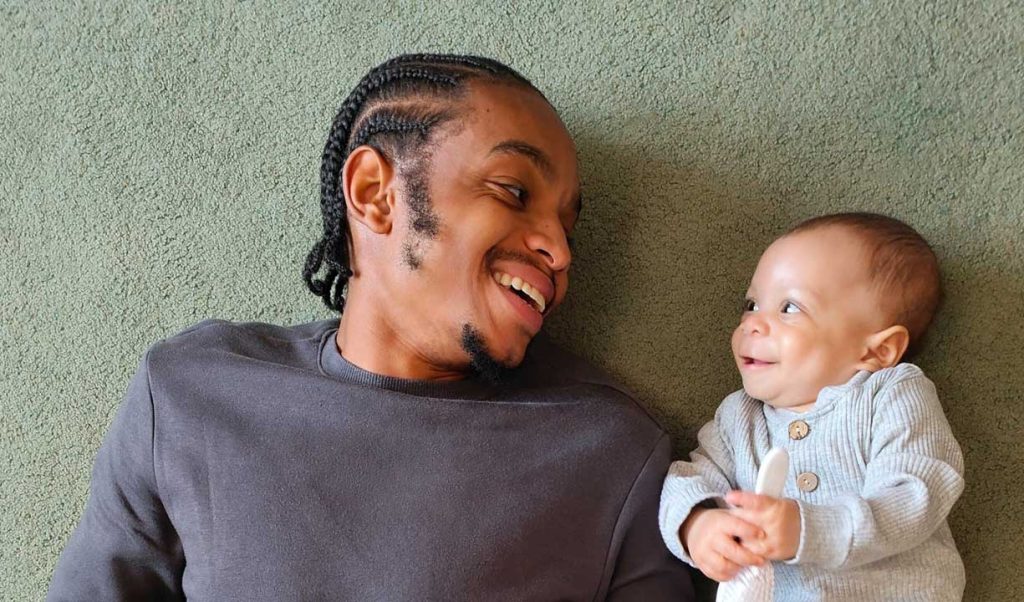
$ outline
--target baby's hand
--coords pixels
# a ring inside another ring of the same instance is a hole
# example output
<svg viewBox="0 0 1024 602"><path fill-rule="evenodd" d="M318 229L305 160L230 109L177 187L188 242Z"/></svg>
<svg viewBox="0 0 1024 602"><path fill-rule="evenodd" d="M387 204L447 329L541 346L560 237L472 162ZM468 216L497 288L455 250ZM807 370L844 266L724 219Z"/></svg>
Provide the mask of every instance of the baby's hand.
<svg viewBox="0 0 1024 602"><path fill-rule="evenodd" d="M737 538L744 542L765 537L761 529L734 515L729 510L699 508L695 508L680 529L680 535L694 563L706 576L717 581L729 581L745 566L754 565L760 566L764 564L764 559L737 542Z"/></svg>
<svg viewBox="0 0 1024 602"><path fill-rule="evenodd" d="M750 551L770 560L788 560L796 557L801 535L801 524L799 507L795 500L759 495L744 491L732 491L726 495L725 501L734 507L730 512L737 517L762 529L765 535L763 539L744 540L743 544Z"/></svg>

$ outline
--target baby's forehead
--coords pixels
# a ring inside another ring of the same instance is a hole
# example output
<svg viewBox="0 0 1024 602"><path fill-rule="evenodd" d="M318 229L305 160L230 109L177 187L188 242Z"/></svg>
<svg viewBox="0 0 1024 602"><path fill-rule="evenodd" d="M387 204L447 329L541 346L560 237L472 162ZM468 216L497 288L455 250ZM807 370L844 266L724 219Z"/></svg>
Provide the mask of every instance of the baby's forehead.
<svg viewBox="0 0 1024 602"><path fill-rule="evenodd" d="M849 212L821 216L802 222L772 244L762 257L757 270L768 272L770 267L787 267L791 276L800 277L811 286L832 293L858 290L869 294L860 299L877 313L887 316L906 326L910 332L912 343L919 340L930 324L943 297L938 258L926 240L913 228L900 220L880 214Z"/></svg>
<svg viewBox="0 0 1024 602"><path fill-rule="evenodd" d="M873 246L868 236L851 228L834 225L830 225L787 234L775 240L765 253L773 252L779 255L814 259L818 261L803 264L810 266L818 263L831 264L837 268L841 266L870 268L873 256Z"/></svg>
<svg viewBox="0 0 1024 602"><path fill-rule="evenodd" d="M829 226L785 235L772 243L762 256L752 285L771 284L785 287L805 289L820 296L826 296L855 288L868 287L873 288L872 249L862 236L848 229Z"/></svg>

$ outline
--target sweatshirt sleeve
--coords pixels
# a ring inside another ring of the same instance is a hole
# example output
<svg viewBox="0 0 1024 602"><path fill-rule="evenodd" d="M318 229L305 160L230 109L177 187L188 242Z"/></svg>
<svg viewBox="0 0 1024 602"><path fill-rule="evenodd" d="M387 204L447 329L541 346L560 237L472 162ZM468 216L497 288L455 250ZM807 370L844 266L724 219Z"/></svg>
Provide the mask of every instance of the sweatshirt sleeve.
<svg viewBox="0 0 1024 602"><path fill-rule="evenodd" d="M671 447L668 436L662 434L633 485L620 514L613 537L612 552L609 556L609 563L613 563L611 579L604 600L625 602L639 600L655 602L662 601L682 602L695 600L689 569L670 555L659 537L656 521L661 482L670 461Z"/></svg>
<svg viewBox="0 0 1024 602"><path fill-rule="evenodd" d="M153 459L153 436L155 424L149 377L148 352L133 379L95 460L90 487L90 494L80 523L72 534L57 564L47 597L48 601L79 600L184 600L181 579L185 561L180 542L166 514L158 494Z"/></svg>
<svg viewBox="0 0 1024 602"><path fill-rule="evenodd" d="M659 526L664 543L675 556L693 566L693 562L680 538L680 529L694 507L706 501L722 497L735 487L735 468L732 451L721 425L730 424L726 409L730 403L728 398L719 408L713 421L704 425L698 433L698 448L690 453L690 461L677 461L672 463L663 484L659 516Z"/></svg>
<svg viewBox="0 0 1024 602"><path fill-rule="evenodd" d="M898 382L880 396L874 411L869 459L861 495L840 496L828 505L815 505L800 501L802 532L797 555L790 563L814 565L829 569L853 568L897 554L919 545L940 527L964 488L962 454L942 410L933 384L922 374Z"/></svg>

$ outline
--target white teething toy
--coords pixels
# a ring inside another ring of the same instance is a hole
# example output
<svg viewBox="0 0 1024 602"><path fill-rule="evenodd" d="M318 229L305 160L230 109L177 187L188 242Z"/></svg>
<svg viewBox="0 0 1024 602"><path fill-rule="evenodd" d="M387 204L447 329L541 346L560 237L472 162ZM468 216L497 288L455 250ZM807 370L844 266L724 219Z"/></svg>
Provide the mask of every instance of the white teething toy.
<svg viewBox="0 0 1024 602"><path fill-rule="evenodd" d="M745 567L732 580L719 584L716 602L770 602L773 596L774 580L773 565L769 562L760 567L754 566ZM775 497L781 497L789 471L789 456L784 448L772 448L763 460L759 470L754 493Z"/></svg>

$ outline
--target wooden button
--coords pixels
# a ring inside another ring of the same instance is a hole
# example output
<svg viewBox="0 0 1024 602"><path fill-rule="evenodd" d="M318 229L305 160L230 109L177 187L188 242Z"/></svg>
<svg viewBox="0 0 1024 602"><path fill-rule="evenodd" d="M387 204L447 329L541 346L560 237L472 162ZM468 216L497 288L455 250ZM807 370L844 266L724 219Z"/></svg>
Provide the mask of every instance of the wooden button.
<svg viewBox="0 0 1024 602"><path fill-rule="evenodd" d="M806 437L809 433L809 426L804 420L795 420L789 424L788 429L789 437L794 440L800 440Z"/></svg>
<svg viewBox="0 0 1024 602"><path fill-rule="evenodd" d="M817 489L819 482L818 476L812 472L802 472L797 477L797 485L800 490L806 492L812 492Z"/></svg>

